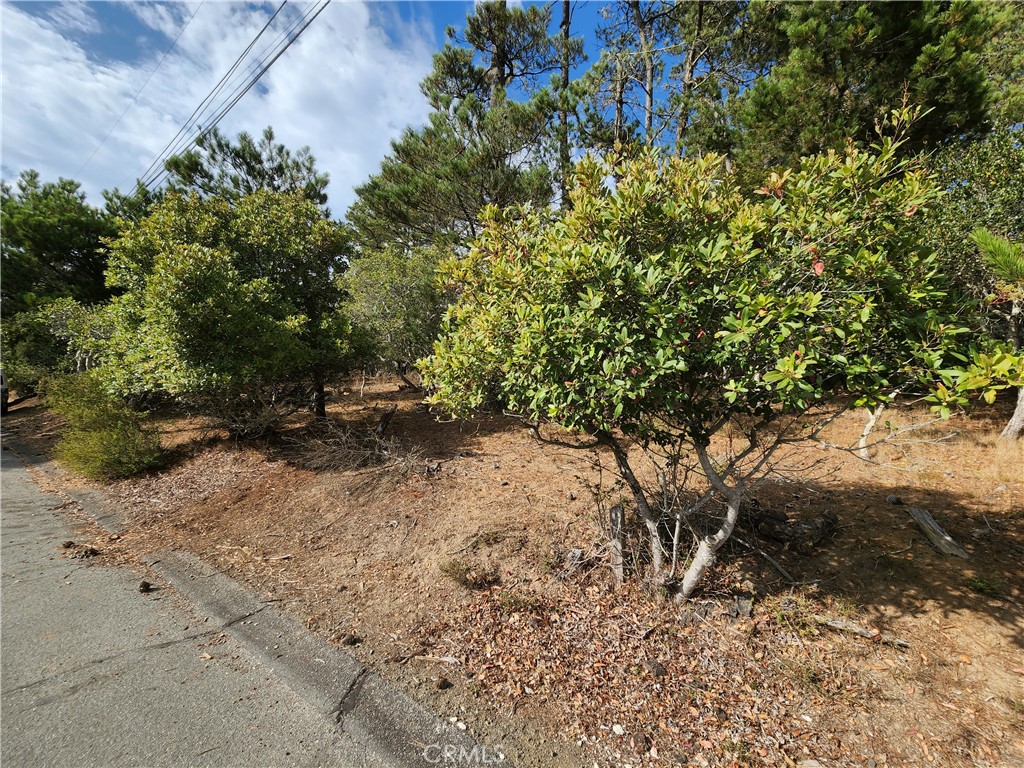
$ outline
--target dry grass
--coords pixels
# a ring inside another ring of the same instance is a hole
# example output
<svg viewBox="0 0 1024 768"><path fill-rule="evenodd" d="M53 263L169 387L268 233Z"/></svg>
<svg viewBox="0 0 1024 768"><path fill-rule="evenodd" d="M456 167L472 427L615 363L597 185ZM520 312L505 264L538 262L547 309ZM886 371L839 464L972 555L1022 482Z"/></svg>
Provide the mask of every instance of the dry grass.
<svg viewBox="0 0 1024 768"><path fill-rule="evenodd" d="M453 558L440 562L439 567L440 573L466 589L486 589L500 583L500 575L492 566L472 560L459 558Z"/></svg>
<svg viewBox="0 0 1024 768"><path fill-rule="evenodd" d="M370 467L406 478L423 465L423 451L407 441L360 426L350 427L329 422L324 425L288 437L288 458L297 465L315 472L325 472L348 471Z"/></svg>

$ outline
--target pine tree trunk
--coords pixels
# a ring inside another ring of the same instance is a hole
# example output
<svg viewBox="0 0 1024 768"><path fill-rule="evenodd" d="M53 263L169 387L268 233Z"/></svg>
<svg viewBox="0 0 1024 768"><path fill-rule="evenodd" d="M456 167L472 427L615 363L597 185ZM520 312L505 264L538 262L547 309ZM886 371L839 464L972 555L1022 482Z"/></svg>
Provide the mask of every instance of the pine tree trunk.
<svg viewBox="0 0 1024 768"><path fill-rule="evenodd" d="M559 166L561 201L561 206L563 210L570 207L568 184L568 178L570 166L570 156L568 118L568 108L570 68L570 40L571 6L570 0L563 0L561 28L561 78L559 124Z"/></svg>
<svg viewBox="0 0 1024 768"><path fill-rule="evenodd" d="M495 37L490 66L492 80L491 85L491 102L489 106L492 109L505 100L508 81L508 69L509 59L508 42L504 34ZM508 13L506 0L498 0L498 4L504 14Z"/></svg>
<svg viewBox="0 0 1024 768"><path fill-rule="evenodd" d="M677 124L674 154L681 155L686 132L689 125L691 102L696 85L696 68L699 58L697 51L703 32L704 7L706 0L698 0L697 4L698 14L692 37L688 44L681 76L681 104Z"/></svg>
<svg viewBox="0 0 1024 768"><path fill-rule="evenodd" d="M653 128L653 116L654 80L655 64L651 41L651 24L649 19L645 17L639 0L630 0L629 5L632 10L640 44L640 52L644 66L645 111L644 116L645 143L650 146L654 143Z"/></svg>
<svg viewBox="0 0 1024 768"><path fill-rule="evenodd" d="M617 61L615 65L615 71L613 85L614 113L614 142L617 146L624 141L624 111L625 77L621 62Z"/></svg>

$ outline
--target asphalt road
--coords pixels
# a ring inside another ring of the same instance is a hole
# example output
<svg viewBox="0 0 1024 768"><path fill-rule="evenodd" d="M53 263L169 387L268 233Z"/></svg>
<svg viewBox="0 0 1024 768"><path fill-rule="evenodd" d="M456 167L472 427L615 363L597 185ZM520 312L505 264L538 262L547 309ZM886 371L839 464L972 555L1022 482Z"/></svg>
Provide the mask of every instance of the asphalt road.
<svg viewBox="0 0 1024 768"><path fill-rule="evenodd" d="M58 507L62 499L41 491L17 457L3 449L0 545L2 588L0 595L0 760L5 768L51 766L387 766L289 688L266 666L215 622L205 621L168 587L144 596L138 590L141 575L131 569L63 557L60 543L75 536Z"/></svg>

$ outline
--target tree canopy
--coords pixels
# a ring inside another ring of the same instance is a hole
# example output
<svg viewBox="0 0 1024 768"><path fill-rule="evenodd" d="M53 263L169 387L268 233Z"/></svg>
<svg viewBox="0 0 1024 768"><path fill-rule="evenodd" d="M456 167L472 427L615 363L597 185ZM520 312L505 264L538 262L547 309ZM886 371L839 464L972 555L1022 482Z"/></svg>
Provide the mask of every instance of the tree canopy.
<svg viewBox="0 0 1024 768"><path fill-rule="evenodd" d="M48 300L59 297L70 297L87 303L101 301L110 295L104 281L105 258L103 252L102 239L117 232L113 220L105 211L89 205L79 183L68 179L61 179L56 182L43 182L37 171L22 172L13 188L4 182L0 187L0 224L3 228L0 243L3 277L1 295L5 317L38 306Z"/></svg>
<svg viewBox="0 0 1024 768"><path fill-rule="evenodd" d="M908 131L904 150L910 152L939 145L947 139L982 135L989 127L990 88L981 54L991 34L992 20L980 4L960 2L871 3L836 1L797 3L754 0L749 23L773 33L747 64L767 71L735 99L741 159L755 169L791 165L800 156L842 146L849 139L864 144L873 140L877 123L903 102L922 108L922 115Z"/></svg>
<svg viewBox="0 0 1024 768"><path fill-rule="evenodd" d="M102 365L110 385L125 395L164 393L195 403L225 419L235 431L263 431L286 395L302 400L295 390L308 392L348 366L353 350L349 324L340 309L342 295L335 277L345 269L347 242L343 230L300 192L280 193L261 191L237 199L233 205L223 199L171 194L143 220L128 227L110 246L109 284L124 291L109 307L115 330L105 349Z"/></svg>
<svg viewBox="0 0 1024 768"><path fill-rule="evenodd" d="M393 144L378 173L356 190L357 199L347 214L361 246L378 249L388 246L457 245L478 232L478 213L486 204L502 207L529 201L543 206L552 198L552 173L544 158L557 102L548 91L535 89L540 76L559 67L558 50L546 33L551 13L542 7L508 8L504 2L479 4L468 19L465 42L449 29L449 43L435 56L433 70L420 86L433 110L425 127L407 129Z"/></svg>
<svg viewBox="0 0 1024 768"><path fill-rule="evenodd" d="M355 260L342 279L342 286L346 293L346 310L356 324L374 340L377 356L402 375L419 359L429 353L446 307L446 296L437 284L435 273L440 254L437 248L419 248L407 250L390 247L379 251L370 252Z"/></svg>
<svg viewBox="0 0 1024 768"><path fill-rule="evenodd" d="M164 163L169 174L168 187L171 191L187 192L193 191L205 196L235 200L261 190L277 192L299 192L317 205L326 205L329 174L317 171L315 159L307 146L294 152L276 141L272 127L267 126L258 140L246 132L241 132L235 144L215 128L202 134L196 142L196 148L170 158Z"/></svg>

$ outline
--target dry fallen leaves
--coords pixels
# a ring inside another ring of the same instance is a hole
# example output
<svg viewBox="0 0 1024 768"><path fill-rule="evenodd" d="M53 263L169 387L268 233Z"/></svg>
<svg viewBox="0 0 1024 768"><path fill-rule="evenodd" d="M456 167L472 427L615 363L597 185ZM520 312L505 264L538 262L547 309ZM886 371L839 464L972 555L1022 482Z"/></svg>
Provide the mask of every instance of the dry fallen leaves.
<svg viewBox="0 0 1024 768"><path fill-rule="evenodd" d="M569 589L558 599L496 587L465 606L453 606L436 631L439 650L459 659L478 686L495 700L517 707L536 703L553 707L579 742L603 749L610 760L635 765L674 765L680 761L716 765L748 764L755 754L759 764L779 764L808 756L840 757L839 743L828 729L815 727L815 698L847 696L857 683L850 672L830 678L823 673L832 654L818 638L803 638L764 615L738 620L727 617L728 603L710 601L690 607L656 602L643 590L628 588L613 593L595 589Z"/></svg>

